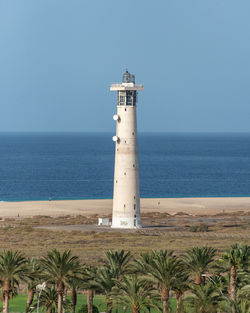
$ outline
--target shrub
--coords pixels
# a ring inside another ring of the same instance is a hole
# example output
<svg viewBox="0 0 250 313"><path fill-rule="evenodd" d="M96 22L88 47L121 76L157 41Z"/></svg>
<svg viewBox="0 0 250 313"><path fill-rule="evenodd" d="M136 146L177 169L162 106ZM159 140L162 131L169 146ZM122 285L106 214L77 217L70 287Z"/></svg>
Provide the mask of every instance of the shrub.
<svg viewBox="0 0 250 313"><path fill-rule="evenodd" d="M88 305L86 304L84 305L80 306L82 307L78 310L78 313L88 313ZM94 305L93 306L93 311L91 312L95 313L99 313L99 312L98 308Z"/></svg>
<svg viewBox="0 0 250 313"><path fill-rule="evenodd" d="M207 224L198 224L200 225L195 225L190 227L189 231L192 232L208 232L209 230L209 228Z"/></svg>

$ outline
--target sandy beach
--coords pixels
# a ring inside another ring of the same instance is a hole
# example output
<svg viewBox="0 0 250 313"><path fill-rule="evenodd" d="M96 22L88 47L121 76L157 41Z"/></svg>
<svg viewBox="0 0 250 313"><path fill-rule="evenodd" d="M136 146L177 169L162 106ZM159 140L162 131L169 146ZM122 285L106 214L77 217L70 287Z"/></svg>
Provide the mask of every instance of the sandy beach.
<svg viewBox="0 0 250 313"><path fill-rule="evenodd" d="M100 216L111 214L112 210L112 199L98 199L96 200L63 200L41 201L11 202L0 202L0 217L28 217L40 215L56 216L69 215L87 215L85 216L96 214ZM250 197L231 197L226 198L163 198L141 199L141 213L157 212L173 214L180 212L184 212L193 215L213 215L221 213L231 213L239 211L243 211L250 214Z"/></svg>

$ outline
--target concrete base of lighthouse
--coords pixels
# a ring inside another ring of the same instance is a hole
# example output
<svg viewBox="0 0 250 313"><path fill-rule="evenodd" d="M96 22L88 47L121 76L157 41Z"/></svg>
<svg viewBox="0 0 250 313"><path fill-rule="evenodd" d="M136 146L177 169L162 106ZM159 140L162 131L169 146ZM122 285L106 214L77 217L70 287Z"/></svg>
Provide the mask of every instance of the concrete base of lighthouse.
<svg viewBox="0 0 250 313"><path fill-rule="evenodd" d="M138 229L142 228L141 224L137 221L136 223L134 219L126 218L113 218L111 228L115 228L130 229Z"/></svg>

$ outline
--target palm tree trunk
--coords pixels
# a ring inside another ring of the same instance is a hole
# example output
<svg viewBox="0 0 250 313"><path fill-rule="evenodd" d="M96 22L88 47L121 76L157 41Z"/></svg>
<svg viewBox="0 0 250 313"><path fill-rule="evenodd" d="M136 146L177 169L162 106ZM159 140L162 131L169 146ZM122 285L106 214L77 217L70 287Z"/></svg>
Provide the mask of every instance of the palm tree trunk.
<svg viewBox="0 0 250 313"><path fill-rule="evenodd" d="M107 312L105 313L111 313L112 311L112 303L111 302L107 302L107 310L106 308Z"/></svg>
<svg viewBox="0 0 250 313"><path fill-rule="evenodd" d="M180 313L181 307L181 299L182 293L180 292L176 292L176 303L177 301L176 313Z"/></svg>
<svg viewBox="0 0 250 313"><path fill-rule="evenodd" d="M28 296L26 304L26 308L25 312L28 313L31 305L33 301L35 292L35 289L34 288L30 288L32 289L28 290Z"/></svg>
<svg viewBox="0 0 250 313"><path fill-rule="evenodd" d="M65 313L65 306L63 304L66 303L67 297L67 292L68 292L67 288L64 288L62 301L62 313Z"/></svg>
<svg viewBox="0 0 250 313"><path fill-rule="evenodd" d="M93 311L93 290L88 290L87 298L88 308L88 313L92 313Z"/></svg>
<svg viewBox="0 0 250 313"><path fill-rule="evenodd" d="M4 302L3 309L3 313L9 313L9 300L11 289L11 282L8 280L4 282L3 289L3 298Z"/></svg>
<svg viewBox="0 0 250 313"><path fill-rule="evenodd" d="M195 278L195 284L200 285L202 282L202 276L197 274L197 276Z"/></svg>
<svg viewBox="0 0 250 313"><path fill-rule="evenodd" d="M62 313L62 305L63 297L61 293L59 293L58 296L58 313Z"/></svg>
<svg viewBox="0 0 250 313"><path fill-rule="evenodd" d="M236 312L235 311L234 304L236 301L236 267L234 266L232 266L230 272L230 281L229 294L230 300L234 303L231 305L232 309L232 313Z"/></svg>
<svg viewBox="0 0 250 313"><path fill-rule="evenodd" d="M9 295L6 294L8 293L4 293L4 300L3 313L9 313Z"/></svg>
<svg viewBox="0 0 250 313"><path fill-rule="evenodd" d="M169 290L167 288L163 287L161 291L161 297L162 301L163 313L167 313L168 306L169 294Z"/></svg>
<svg viewBox="0 0 250 313"><path fill-rule="evenodd" d="M63 295L64 297L64 287L63 283L59 283L57 286L57 290L58 302L58 313L62 313Z"/></svg>
<svg viewBox="0 0 250 313"><path fill-rule="evenodd" d="M132 313L140 313L139 310L138 306L136 305L135 304L132 308Z"/></svg>
<svg viewBox="0 0 250 313"><path fill-rule="evenodd" d="M77 302L77 293L75 287L72 287L71 294L71 299L72 313L75 313L75 310Z"/></svg>

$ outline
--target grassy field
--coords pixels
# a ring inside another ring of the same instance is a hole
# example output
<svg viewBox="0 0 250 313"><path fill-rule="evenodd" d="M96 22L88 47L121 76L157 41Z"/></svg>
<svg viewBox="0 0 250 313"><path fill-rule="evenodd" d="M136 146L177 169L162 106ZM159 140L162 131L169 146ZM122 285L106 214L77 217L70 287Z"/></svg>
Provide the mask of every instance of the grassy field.
<svg viewBox="0 0 250 313"><path fill-rule="evenodd" d="M206 217L174 216L170 216L167 214L155 214L141 216L144 225L150 225L148 228L136 231L101 231L93 225L93 231L84 231L87 224L92 224L96 222L97 216L86 217L84 216L66 216L55 218L40 216L32 218L22 219L6 219L0 223L0 249L19 249L29 257L40 257L45 254L49 250L55 248L60 250L71 249L73 254L78 255L84 263L99 264L103 258L104 252L110 249L121 249L130 250L135 254L153 249L173 249L177 254L181 254L185 250L194 246L209 245L218 249L218 254L227 249L234 243L239 242L248 244L250 240L250 222L249 217L239 214L235 215ZM56 231L37 228L38 226L52 226L64 225L66 228L62 231ZM75 225L82 224L82 231L74 231L70 230L71 225ZM198 227L205 224L207 228L206 231L200 232Z"/></svg>
<svg viewBox="0 0 250 313"><path fill-rule="evenodd" d="M21 294L16 297L10 300L10 313L25 312L25 308L26 304L27 296L26 294ZM94 304L98 307L100 312L104 312L106 307L104 300L104 297L100 295L96 295L94 298ZM86 295L80 294L78 297L76 312L77 312L81 305L86 304ZM174 310L176 308L176 304L175 299L171 299L171 305ZM118 313L122 313L125 311L121 308L120 308ZM152 313L156 313L157 311L153 309L151 311Z"/></svg>

